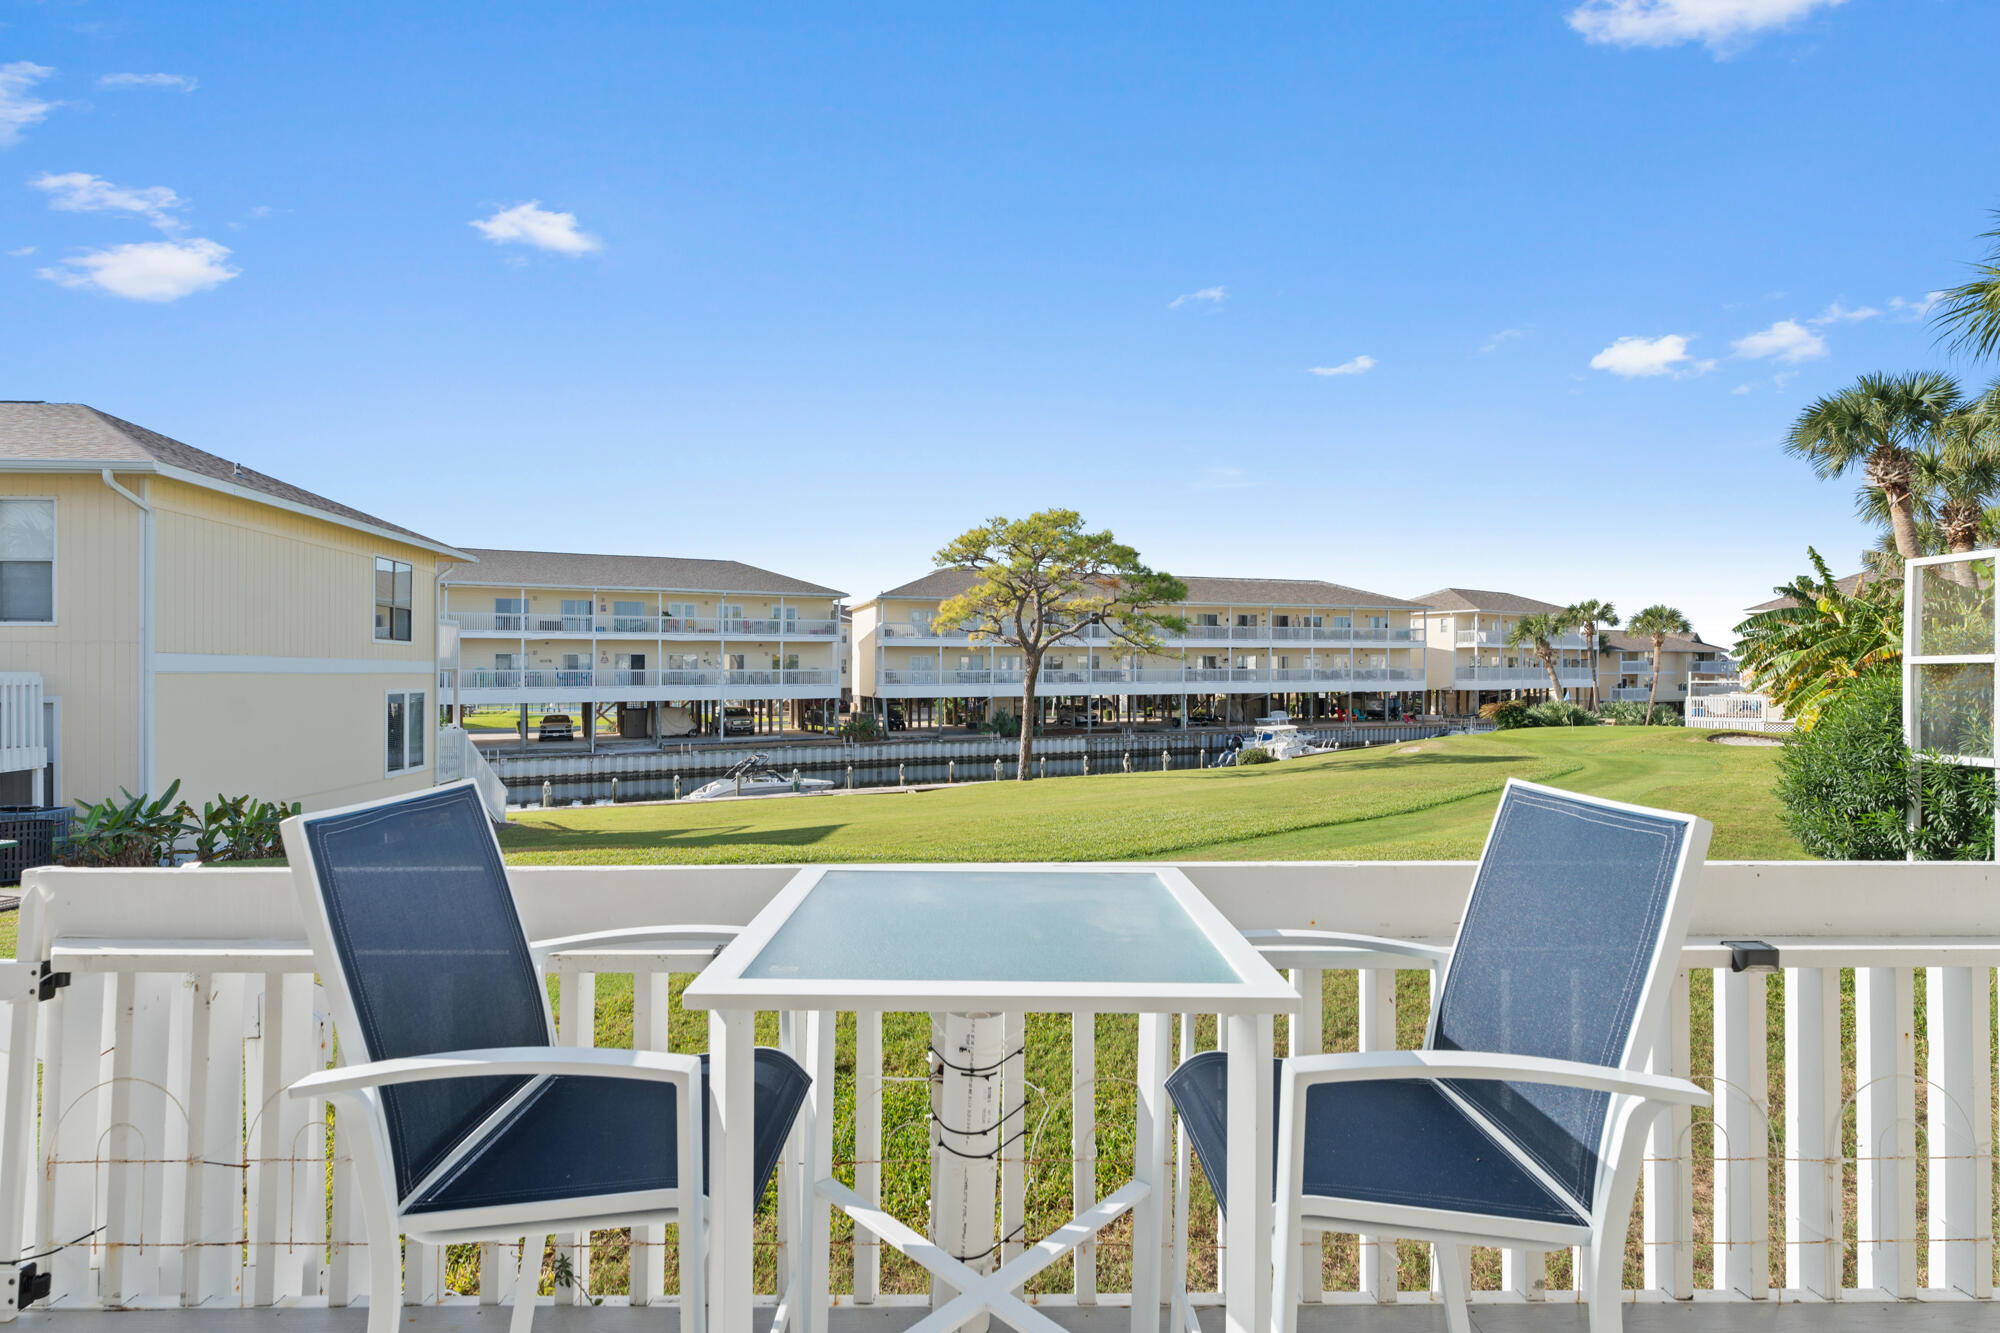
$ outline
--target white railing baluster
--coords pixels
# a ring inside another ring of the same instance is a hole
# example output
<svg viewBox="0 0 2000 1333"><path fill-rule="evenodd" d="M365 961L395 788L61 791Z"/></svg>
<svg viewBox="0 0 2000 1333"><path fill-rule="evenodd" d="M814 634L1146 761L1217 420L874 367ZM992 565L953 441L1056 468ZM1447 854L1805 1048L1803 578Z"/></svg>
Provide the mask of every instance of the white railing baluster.
<svg viewBox="0 0 2000 1333"><path fill-rule="evenodd" d="M1004 1048L1008 1054L1002 1074L1002 1099L1003 1117L1000 1136L1002 1143L999 1180L1001 1236L1000 1263L1005 1263L1025 1250L1026 1156L1029 1146L1030 1121L1028 1117L1025 1050L1026 1014L1018 1011L1004 1015L1005 1033Z"/></svg>
<svg viewBox="0 0 2000 1333"><path fill-rule="evenodd" d="M1768 1218L1769 1129L1767 1067L1768 1022L1765 1001L1765 973L1718 970L1714 973L1715 1089L1715 1256L1713 1284L1717 1290L1733 1290L1752 1299L1765 1299L1769 1293Z"/></svg>
<svg viewBox="0 0 2000 1333"><path fill-rule="evenodd" d="M133 1249L141 1232L140 1209L143 1201L142 1158L146 1150L134 1117L133 1074L136 1029L137 977L127 971L112 977L112 1040L110 1049L109 1130L103 1140L105 1205L100 1300L111 1307L126 1304L134 1294L139 1260Z"/></svg>
<svg viewBox="0 0 2000 1333"><path fill-rule="evenodd" d="M633 1049L665 1052L669 1047L670 972L647 970L643 966L633 973ZM628 1299L635 1307L661 1302L665 1294L665 1228L661 1224L633 1228ZM677 1108L679 1114L688 1114L688 1108Z"/></svg>
<svg viewBox="0 0 2000 1333"><path fill-rule="evenodd" d="M881 1012L867 1010L856 1014L855 1083L855 1188L858 1195L872 1205L880 1204L882 1141L883 1050ZM874 1304L879 1288L881 1241L856 1223L853 1230L853 1298L856 1304ZM1025 1153L1024 1142L1016 1150Z"/></svg>
<svg viewBox="0 0 2000 1333"><path fill-rule="evenodd" d="M590 1047L595 1046L595 975L567 966L559 966L558 1042L567 1046ZM567 1297L568 1304L583 1305L589 1303L585 1293L590 1288L590 1234L583 1232L570 1233L561 1243L561 1252L567 1254L573 1278ZM559 1290L555 1296L559 1304L566 1300Z"/></svg>
<svg viewBox="0 0 2000 1333"><path fill-rule="evenodd" d="M1678 1300L1691 1299L1693 1291L1693 1176L1690 1138L1691 1114L1687 1107L1675 1106L1657 1116L1650 1131L1644 1193L1645 1285ZM1683 967L1676 971L1647 1065L1652 1072L1688 1078L1691 1067L1690 1003L1689 972Z"/></svg>
<svg viewBox="0 0 2000 1333"><path fill-rule="evenodd" d="M1095 1038L1096 1014L1081 1010L1072 1015L1072 1200L1074 1212L1080 1214L1096 1203ZM1077 1246L1073 1254L1075 1294L1078 1305L1096 1305L1096 1241L1088 1240Z"/></svg>
<svg viewBox="0 0 2000 1333"><path fill-rule="evenodd" d="M90 1277L94 1256L101 1252L101 1238L91 1234L103 1219L97 1210L100 1172L97 1164L104 1128L109 1123L109 1097L103 1081L108 1064L106 1025L111 977L85 973L57 992L51 1025L58 1054L54 1069L45 1068L44 1107L57 1117L52 1133L44 1130L42 1151L56 1159L42 1170L46 1224L39 1250L59 1249L48 1261L54 1303L87 1304L98 1298Z"/></svg>
<svg viewBox="0 0 2000 1333"><path fill-rule="evenodd" d="M1879 1289L1899 1298L1912 1298L1917 1294L1915 1172L1915 1089L1913 972L1908 968L1872 967L1856 969L1856 1035L1858 1280L1861 1288Z"/></svg>
<svg viewBox="0 0 2000 1333"><path fill-rule="evenodd" d="M1320 1054L1323 1049L1323 973L1317 968L1296 968L1291 970L1292 987L1302 998L1301 1012L1291 1018L1288 1028L1287 1054L1295 1056ZM1305 1229L1300 1238L1299 1299L1306 1303L1320 1303L1323 1293L1323 1232Z"/></svg>
<svg viewBox="0 0 2000 1333"><path fill-rule="evenodd" d="M1992 1078L1989 971L1981 967L1932 967L1926 973L1928 1056L1928 1179L1929 1285L1983 1298L1991 1292L1991 1116Z"/></svg>
<svg viewBox="0 0 2000 1333"><path fill-rule="evenodd" d="M1389 968L1367 968L1359 971L1359 1050L1364 1051L1387 1051L1396 1049L1396 971ZM1382 1304L1394 1304L1398 1294L1398 1265L1396 1240L1392 1237L1363 1233L1359 1238L1359 1290Z"/></svg>
<svg viewBox="0 0 2000 1333"><path fill-rule="evenodd" d="M209 1063L215 978L207 974L193 974L188 979L189 1008L186 1040L187 1062L184 1099L186 1127L183 1139L186 1178L182 1191L180 1301L185 1308L201 1304L201 1266L207 1196L204 1152L209 1112Z"/></svg>
<svg viewBox="0 0 2000 1333"><path fill-rule="evenodd" d="M1836 968L1787 968L1785 975L1785 1135L1786 1285L1829 1301L1840 1299L1844 1264L1841 1183L1841 1052L1840 973Z"/></svg>
<svg viewBox="0 0 2000 1333"><path fill-rule="evenodd" d="M286 1205L279 1222L282 1243L278 1277L280 1298L315 1296L321 1293L326 1232L325 1100L278 1097L283 1153L282 1197ZM284 1087L327 1067L330 1054L323 994L317 990L311 972L295 972L284 975L286 1029L279 1074Z"/></svg>
<svg viewBox="0 0 2000 1333"><path fill-rule="evenodd" d="M252 1018L250 1002L252 979L240 973L214 974L209 1005L206 1088L202 1132L193 1140L201 1145L201 1230L190 1234L190 1243L198 1243L196 1301L205 1305L233 1306L241 1303L245 1295L242 1244L245 1239L244 1208L246 1181L245 1114L244 1103L246 1038Z"/></svg>
<svg viewBox="0 0 2000 1333"><path fill-rule="evenodd" d="M1163 1285L1169 1300L1168 1333L1188 1333L1184 1303L1177 1298L1182 1283L1187 1282L1190 1208L1190 1174L1193 1168L1192 1152L1185 1125L1176 1112L1173 1220L1173 1238L1167 1280ZM1177 1063L1184 1063L1195 1054L1195 1017L1191 1012L1180 1016Z"/></svg>
<svg viewBox="0 0 2000 1333"><path fill-rule="evenodd" d="M247 1056L246 1087L251 1123L249 1174L250 1288L252 1304L261 1307L272 1305L278 1292L277 1240L280 1226L280 1192L285 1180L285 1163L279 1159L286 1149L282 1135L284 1009L286 1001L283 973L262 974L257 1028Z"/></svg>

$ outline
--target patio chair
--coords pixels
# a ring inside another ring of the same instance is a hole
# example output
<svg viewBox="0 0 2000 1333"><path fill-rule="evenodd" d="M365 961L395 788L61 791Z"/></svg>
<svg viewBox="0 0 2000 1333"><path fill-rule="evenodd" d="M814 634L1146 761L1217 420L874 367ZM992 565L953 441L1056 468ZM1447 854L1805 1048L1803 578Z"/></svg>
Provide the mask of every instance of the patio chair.
<svg viewBox="0 0 2000 1333"><path fill-rule="evenodd" d="M553 950L636 948L707 955L737 932L731 927L699 926L628 929L531 943L526 939L491 826L472 782L461 782L404 797L288 819L282 832L320 977L330 997L345 1066L303 1077L288 1089L291 1096L334 1099L351 1152L369 1250L369 1333L396 1329L402 1300L400 1235L425 1243L522 1242L511 1329L523 1333L531 1326L545 1238L548 1234L676 1222L680 1229L681 1329L703 1329L703 1201L708 1179L706 1056L555 1045L542 963ZM782 1051L758 1049L755 1064L755 1197L762 1198L804 1098L809 1079Z"/></svg>
<svg viewBox="0 0 2000 1333"><path fill-rule="evenodd" d="M1449 1333L1468 1333L1468 1246L1587 1247L1589 1326L1594 1333L1619 1330L1625 1238L1647 1129L1666 1107L1708 1105L1710 1095L1686 1081L1642 1069L1674 975L1711 829L1706 821L1509 781L1486 844L1454 947L1445 959L1424 1050L1307 1055L1276 1061L1274 1300L1276 1333L1296 1333L1299 1239L1307 1229L1370 1233L1433 1242ZM1211 1051L1186 1060L1168 1080L1169 1093L1218 1200L1226 1199L1226 1061L1249 1053ZM1433 950L1360 936L1289 932L1259 942L1267 950L1342 949L1436 963Z"/></svg>

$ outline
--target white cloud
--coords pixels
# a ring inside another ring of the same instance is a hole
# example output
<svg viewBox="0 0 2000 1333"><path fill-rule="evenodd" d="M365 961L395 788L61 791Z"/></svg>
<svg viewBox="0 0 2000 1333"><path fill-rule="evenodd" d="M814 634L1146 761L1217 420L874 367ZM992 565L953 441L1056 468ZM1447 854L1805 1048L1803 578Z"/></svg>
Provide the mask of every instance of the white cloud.
<svg viewBox="0 0 2000 1333"><path fill-rule="evenodd" d="M1840 5L1844 0L1586 0L1567 15L1568 24L1589 42L1625 46L1664 47L1698 40L1720 56L1740 48L1760 33L1787 25L1819 8Z"/></svg>
<svg viewBox="0 0 2000 1333"><path fill-rule="evenodd" d="M1743 383L1732 388L1731 393L1735 395L1742 395L1747 394L1753 391L1754 385L1747 383Z"/></svg>
<svg viewBox="0 0 2000 1333"><path fill-rule="evenodd" d="M1712 361L1694 362L1687 353L1688 336L1670 334L1652 338L1624 335L1590 359L1590 367L1626 378L1640 378L1671 374L1678 378L1683 375L1704 373L1715 367Z"/></svg>
<svg viewBox="0 0 2000 1333"><path fill-rule="evenodd" d="M0 65L0 148L17 143L24 128L40 123L56 103L36 99L30 91L37 83L54 73L53 69L26 60Z"/></svg>
<svg viewBox="0 0 2000 1333"><path fill-rule="evenodd" d="M1178 296L1168 303L1168 308L1177 309L1191 303L1205 303L1217 306L1226 299L1226 288L1222 285L1216 285Z"/></svg>
<svg viewBox="0 0 2000 1333"><path fill-rule="evenodd" d="M1362 353L1339 365L1320 367L1310 367L1308 372L1316 376L1325 377L1359 375L1365 373L1377 364L1376 358Z"/></svg>
<svg viewBox="0 0 2000 1333"><path fill-rule="evenodd" d="M1818 316L1807 320L1807 324L1817 327L1843 322L1855 322L1865 320L1879 316L1882 312L1874 307L1864 306L1857 308L1847 308L1837 301L1832 303Z"/></svg>
<svg viewBox="0 0 2000 1333"><path fill-rule="evenodd" d="M1211 466L1192 482L1192 489L1203 491L1245 489L1253 484L1243 468L1231 466Z"/></svg>
<svg viewBox="0 0 2000 1333"><path fill-rule="evenodd" d="M1791 381L1797 378L1798 372L1794 371L1776 372L1772 377L1773 387L1780 389L1785 388Z"/></svg>
<svg viewBox="0 0 2000 1333"><path fill-rule="evenodd" d="M1785 364L1795 364L1825 356L1828 350L1825 339L1793 320L1780 320L1765 329L1736 340L1731 345L1738 356L1750 359L1776 358Z"/></svg>
<svg viewBox="0 0 2000 1333"><path fill-rule="evenodd" d="M212 288L239 275L240 271L224 263L231 250L209 239L193 238L182 241L168 240L120 245L65 259L64 267L39 269L40 276L68 287L93 289L131 300L164 303Z"/></svg>
<svg viewBox="0 0 2000 1333"><path fill-rule="evenodd" d="M1928 315L1948 293L1940 290L1929 291L1921 300L1906 300L1899 296L1888 298L1888 307L1909 319L1920 319Z"/></svg>
<svg viewBox="0 0 2000 1333"><path fill-rule="evenodd" d="M48 194L51 208L62 211L91 212L103 211L132 213L143 217L162 230L173 232L182 224L170 212L183 206L184 202L173 189L163 186L131 188L118 186L88 173L73 172L61 174L45 173L30 180L29 185Z"/></svg>
<svg viewBox="0 0 2000 1333"><path fill-rule="evenodd" d="M1508 342L1524 338L1528 331L1522 328L1506 328L1493 333L1479 348L1480 354L1490 354Z"/></svg>
<svg viewBox="0 0 2000 1333"><path fill-rule="evenodd" d="M595 236L579 230L574 213L549 211L541 208L539 200L532 200L512 208L497 210L491 217L469 223L496 244L516 243L574 256L602 250L602 241Z"/></svg>
<svg viewBox="0 0 2000 1333"><path fill-rule="evenodd" d="M198 87L198 81L192 76L163 73L127 73L108 73L96 79L96 87L107 90L150 89L177 91L189 94Z"/></svg>

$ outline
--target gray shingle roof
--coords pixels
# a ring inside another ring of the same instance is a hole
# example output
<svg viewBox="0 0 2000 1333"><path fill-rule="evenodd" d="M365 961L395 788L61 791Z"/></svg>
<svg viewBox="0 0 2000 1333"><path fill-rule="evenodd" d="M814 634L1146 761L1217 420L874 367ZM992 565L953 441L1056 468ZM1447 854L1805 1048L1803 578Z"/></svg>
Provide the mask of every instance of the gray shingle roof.
<svg viewBox="0 0 2000 1333"><path fill-rule="evenodd" d="M0 402L0 472L17 463L71 463L82 469L164 466L323 513L339 520L405 536L421 544L450 551L443 543L83 404L75 403Z"/></svg>
<svg viewBox="0 0 2000 1333"><path fill-rule="evenodd" d="M1647 636L1637 635L1622 631L1600 631L1601 648L1624 652L1632 655L1651 654L1651 639ZM1690 636L1669 635L1664 639L1663 647L1666 652L1727 652L1723 646L1702 641L1698 634Z"/></svg>
<svg viewBox="0 0 2000 1333"><path fill-rule="evenodd" d="M734 561L656 556L510 550L469 547L464 549L480 563L451 570L446 579L447 584L506 585L569 588L603 588L842 597L843 592Z"/></svg>
<svg viewBox="0 0 2000 1333"><path fill-rule="evenodd" d="M1416 608L1415 604L1399 598L1324 581L1200 576L1180 576L1189 589L1188 602L1215 605ZM967 570L942 568L879 595L885 598L927 599L952 597L972 585L974 576Z"/></svg>
<svg viewBox="0 0 2000 1333"><path fill-rule="evenodd" d="M1560 612L1563 606L1511 593L1458 587L1445 587L1415 598L1416 602L1442 612L1488 612L1506 615L1521 615Z"/></svg>

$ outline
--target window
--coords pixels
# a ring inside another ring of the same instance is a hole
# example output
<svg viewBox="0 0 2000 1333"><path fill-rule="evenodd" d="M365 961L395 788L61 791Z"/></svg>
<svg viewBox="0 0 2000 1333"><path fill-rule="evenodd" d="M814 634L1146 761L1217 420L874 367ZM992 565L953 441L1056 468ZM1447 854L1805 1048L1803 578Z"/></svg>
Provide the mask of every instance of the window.
<svg viewBox="0 0 2000 1333"><path fill-rule="evenodd" d="M499 630L518 630L522 628L522 617L525 612L525 601L520 598L494 598L495 628Z"/></svg>
<svg viewBox="0 0 2000 1333"><path fill-rule="evenodd" d="M1259 623L1259 618L1256 614L1248 613L1238 613L1235 622L1236 626L1247 628L1256 627Z"/></svg>
<svg viewBox="0 0 2000 1333"><path fill-rule="evenodd" d="M562 653L562 670L569 672L579 672L585 669L585 658L583 654L571 652Z"/></svg>
<svg viewBox="0 0 2000 1333"><path fill-rule="evenodd" d="M0 502L0 622L29 623L53 623L53 567L55 556L55 502L51 500L10 499Z"/></svg>
<svg viewBox="0 0 2000 1333"><path fill-rule="evenodd" d="M386 771L390 774L421 769L426 765L425 734L428 725L425 690L410 691L390 691L386 697Z"/></svg>
<svg viewBox="0 0 2000 1333"><path fill-rule="evenodd" d="M413 570L410 564L377 556L374 563L375 577L375 639L385 641L410 642L412 638Z"/></svg>
<svg viewBox="0 0 2000 1333"><path fill-rule="evenodd" d="M1214 627L1219 625L1219 616L1215 613L1198 613L1195 618L1195 623L1201 626Z"/></svg>
<svg viewBox="0 0 2000 1333"><path fill-rule="evenodd" d="M641 601L613 601L612 606L613 619L612 624L613 632L643 632L648 629L646 609Z"/></svg>
<svg viewBox="0 0 2000 1333"><path fill-rule="evenodd" d="M670 653L665 656L667 669L677 671L694 671L699 670L701 665L698 654L692 653Z"/></svg>
<svg viewBox="0 0 2000 1333"><path fill-rule="evenodd" d="M732 671L742 671L746 669L746 661L745 654L739 653L724 654L725 668Z"/></svg>
<svg viewBox="0 0 2000 1333"><path fill-rule="evenodd" d="M513 653L494 653L494 669L501 671L510 671L514 669L515 659Z"/></svg>
<svg viewBox="0 0 2000 1333"><path fill-rule="evenodd" d="M1387 615L1370 614L1368 618L1368 626L1372 629L1385 629L1390 626Z"/></svg>
<svg viewBox="0 0 2000 1333"><path fill-rule="evenodd" d="M1272 624L1274 628L1287 628L1291 626L1291 619L1288 615L1280 614L1274 614L1272 618Z"/></svg>

